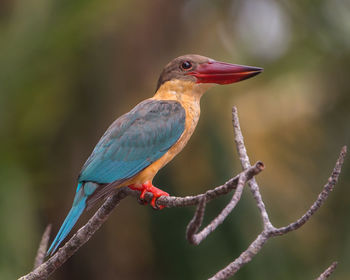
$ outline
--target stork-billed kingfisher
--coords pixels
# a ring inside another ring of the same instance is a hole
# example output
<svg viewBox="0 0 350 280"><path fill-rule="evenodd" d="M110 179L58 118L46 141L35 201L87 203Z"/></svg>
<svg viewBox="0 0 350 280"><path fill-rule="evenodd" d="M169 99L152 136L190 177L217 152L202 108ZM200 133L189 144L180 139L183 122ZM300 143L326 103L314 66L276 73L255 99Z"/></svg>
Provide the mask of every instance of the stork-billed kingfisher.
<svg viewBox="0 0 350 280"><path fill-rule="evenodd" d="M144 100L131 110L114 121L101 138L83 167L78 178L78 184L73 205L49 249L47 254L53 254L63 240L68 234L86 207L93 205L98 199L108 196L117 188L125 186L141 191L140 199L144 198L146 192L151 192L153 196L151 203L152 207L157 208L156 199L161 196L169 194L151 185L152 181L157 172L180 152L184 147L193 133L200 116L200 99L204 92L215 84L231 84L255 76L261 72L262 68L231 64L217 61L200 55L185 55L176 58L166 65L159 78L155 95L151 98Z"/></svg>

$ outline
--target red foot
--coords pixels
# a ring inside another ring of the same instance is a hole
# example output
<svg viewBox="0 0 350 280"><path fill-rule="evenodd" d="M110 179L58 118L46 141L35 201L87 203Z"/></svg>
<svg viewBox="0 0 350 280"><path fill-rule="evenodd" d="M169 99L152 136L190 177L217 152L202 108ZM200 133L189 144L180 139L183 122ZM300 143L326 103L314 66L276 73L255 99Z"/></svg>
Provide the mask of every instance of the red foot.
<svg viewBox="0 0 350 280"><path fill-rule="evenodd" d="M134 190L138 190L141 191L140 199L144 200L146 192L149 192L153 194L153 197L150 204L155 209L164 209L162 208L166 207L161 205L157 207L155 203L158 198L162 196L169 196L169 194L156 187L152 185L151 181L148 181L142 184L137 184L129 185L128 187Z"/></svg>

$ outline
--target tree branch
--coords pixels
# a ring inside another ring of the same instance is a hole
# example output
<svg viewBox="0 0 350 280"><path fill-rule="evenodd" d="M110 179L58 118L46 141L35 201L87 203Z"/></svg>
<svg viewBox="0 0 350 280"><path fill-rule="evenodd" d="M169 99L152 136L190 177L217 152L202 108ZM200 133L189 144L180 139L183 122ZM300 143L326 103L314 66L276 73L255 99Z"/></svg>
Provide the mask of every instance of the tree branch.
<svg viewBox="0 0 350 280"><path fill-rule="evenodd" d="M254 256L260 251L265 243L272 237L283 235L291 231L298 229L308 221L314 213L318 210L328 197L338 180L347 150L345 145L341 150L341 151L333 171L331 175L317 199L306 213L299 219L295 222L280 228L275 228L271 223L260 193L259 187L254 178L249 182L251 191L255 199L261 215L263 223L263 230L244 252L232 262L209 279L212 280L226 279L232 276L242 267L247 263L251 261ZM244 168L248 168L250 165L239 123L237 110L234 106L232 111L236 145L241 163Z"/></svg>
<svg viewBox="0 0 350 280"><path fill-rule="evenodd" d="M44 261L46 254L51 231L51 224L48 224L42 236L41 242L40 242L39 246L35 260L34 265L34 269L41 265Z"/></svg>
<svg viewBox="0 0 350 280"><path fill-rule="evenodd" d="M347 150L345 145L341 150L340 154L332 173L324 187L322 191L316 200L305 214L295 222L291 223L284 227L278 228L272 231L273 236L281 235L285 234L291 231L293 231L299 228L308 221L311 217L323 204L328 197L330 193L334 188L338 180Z"/></svg>
<svg viewBox="0 0 350 280"><path fill-rule="evenodd" d="M156 204L168 207L181 207L198 205L194 216L187 227L186 236L190 243L197 245L201 242L222 223L233 210L239 201L245 184L248 183L250 190L254 197L262 219L263 226L263 230L242 254L228 265L217 273L210 279L215 280L228 278L235 274L243 265L251 261L254 256L260 251L265 243L272 237L283 235L289 232L297 229L307 222L326 200L337 182L346 153L346 145L342 148L341 152L331 176L317 199L306 213L298 220L284 227L278 228L274 227L271 222L260 192L259 187L254 177L260 173L264 168L263 162L258 162L251 166L244 142L240 126L236 107L233 107L232 113L236 144L243 171L222 185L209 190L202 194L184 197L164 196L157 199ZM116 190L114 194L108 198L87 223L74 234L72 238L51 257L46 262L42 263L44 258L43 252L46 252L48 241L49 231L49 227L46 229L39 247L34 270L28 274L18 279L23 280L46 279L58 268L72 256L82 245L86 243L108 218L113 209L127 196L139 197L141 192L124 187ZM212 221L201 231L197 233L202 223L207 202L208 202L233 190L235 191L231 200L216 218ZM335 270L336 263L334 263L317 279L325 279ZM147 193L144 201L149 202L152 198L152 194Z"/></svg>
<svg viewBox="0 0 350 280"><path fill-rule="evenodd" d="M33 271L18 279L23 280L45 279L50 276L53 272L67 261L81 246L87 242L90 238L102 225L108 218L113 209L127 196L139 197L141 192L124 187L116 190L115 194L109 197L88 222L62 247L51 257L46 262L42 264ZM254 175L259 173L263 166L262 162L257 162L250 170L244 171L228 181L224 184L206 192L206 193L193 196L181 197L176 197L172 196L166 197L160 197L157 201L158 204L168 207L181 207L200 204L201 198L205 195L208 201L225 194L234 189L236 189L240 176L244 173L247 180L251 179ZM153 194L147 193L145 199L146 202L150 202Z"/></svg>
<svg viewBox="0 0 350 280"><path fill-rule="evenodd" d="M250 162L244 142L243 136L241 130L238 116L238 112L236 106L233 106L232 111L232 122L234 130L236 148L238 153L242 168L246 169L250 167ZM257 203L258 208L262 217L264 228L273 228L273 227L270 221L269 216L266 210L266 208L261 196L258 185L254 177L249 183L250 189Z"/></svg>
<svg viewBox="0 0 350 280"><path fill-rule="evenodd" d="M191 244L197 245L203 240L220 225L233 210L239 201L240 200L244 185L254 176L260 173L264 168L263 162L258 162L253 166L246 170L239 175L237 187L230 202L228 204L215 219L199 233L196 233L201 225L203 220L207 200L205 193L197 207L197 209L193 218L189 224L187 228L187 234L186 232L187 239Z"/></svg>
<svg viewBox="0 0 350 280"><path fill-rule="evenodd" d="M317 279L315 280L324 280L328 278L334 271L336 268L338 263L337 262L333 262Z"/></svg>

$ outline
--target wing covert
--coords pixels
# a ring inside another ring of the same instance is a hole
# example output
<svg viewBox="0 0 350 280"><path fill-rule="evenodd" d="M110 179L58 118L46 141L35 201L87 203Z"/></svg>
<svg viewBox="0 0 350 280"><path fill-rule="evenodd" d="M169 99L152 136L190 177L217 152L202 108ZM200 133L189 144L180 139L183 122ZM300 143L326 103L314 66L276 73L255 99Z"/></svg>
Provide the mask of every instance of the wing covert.
<svg viewBox="0 0 350 280"><path fill-rule="evenodd" d="M183 133L185 128L185 111L179 102L170 100L162 101L149 99L140 103L132 110L119 118L109 127L96 146L83 167L79 177L79 182L87 181L91 181L99 183L111 183L117 180L124 180L132 177L165 154L171 146L173 146Z"/></svg>

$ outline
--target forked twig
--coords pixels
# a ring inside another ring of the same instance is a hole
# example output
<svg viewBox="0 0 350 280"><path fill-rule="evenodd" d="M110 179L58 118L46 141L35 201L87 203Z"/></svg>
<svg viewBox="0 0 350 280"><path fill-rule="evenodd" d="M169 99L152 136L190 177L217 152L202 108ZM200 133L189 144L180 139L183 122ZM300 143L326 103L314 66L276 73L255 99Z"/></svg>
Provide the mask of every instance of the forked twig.
<svg viewBox="0 0 350 280"><path fill-rule="evenodd" d="M209 279L212 280L226 279L232 276L242 267L247 263L251 261L254 256L260 251L265 243L272 237L283 235L289 232L297 229L304 225L321 206L328 197L338 180L347 150L345 145L341 150L341 151L332 173L319 196L306 213L299 219L295 222L291 223L285 227L277 228L273 226L270 220L260 193L259 187L254 177L251 181L249 181L251 191L256 201L263 223L263 230L257 237L241 255ZM233 119L233 124L235 135L235 140L240 160L243 168L249 168L250 165L241 130L238 117L237 108L233 107L232 113ZM334 267L332 271L336 268Z"/></svg>
<svg viewBox="0 0 350 280"><path fill-rule="evenodd" d="M227 205L216 218L211 221L201 232L197 233L198 230L202 223L206 205L207 200L205 193L202 199L198 205L194 216L190 223L188 224L186 233L187 239L191 244L197 245L201 242L222 223L233 210L239 201L240 200L244 185L256 175L260 173L264 168L263 162L257 162L254 166L241 173L239 176L237 187L230 202Z"/></svg>

